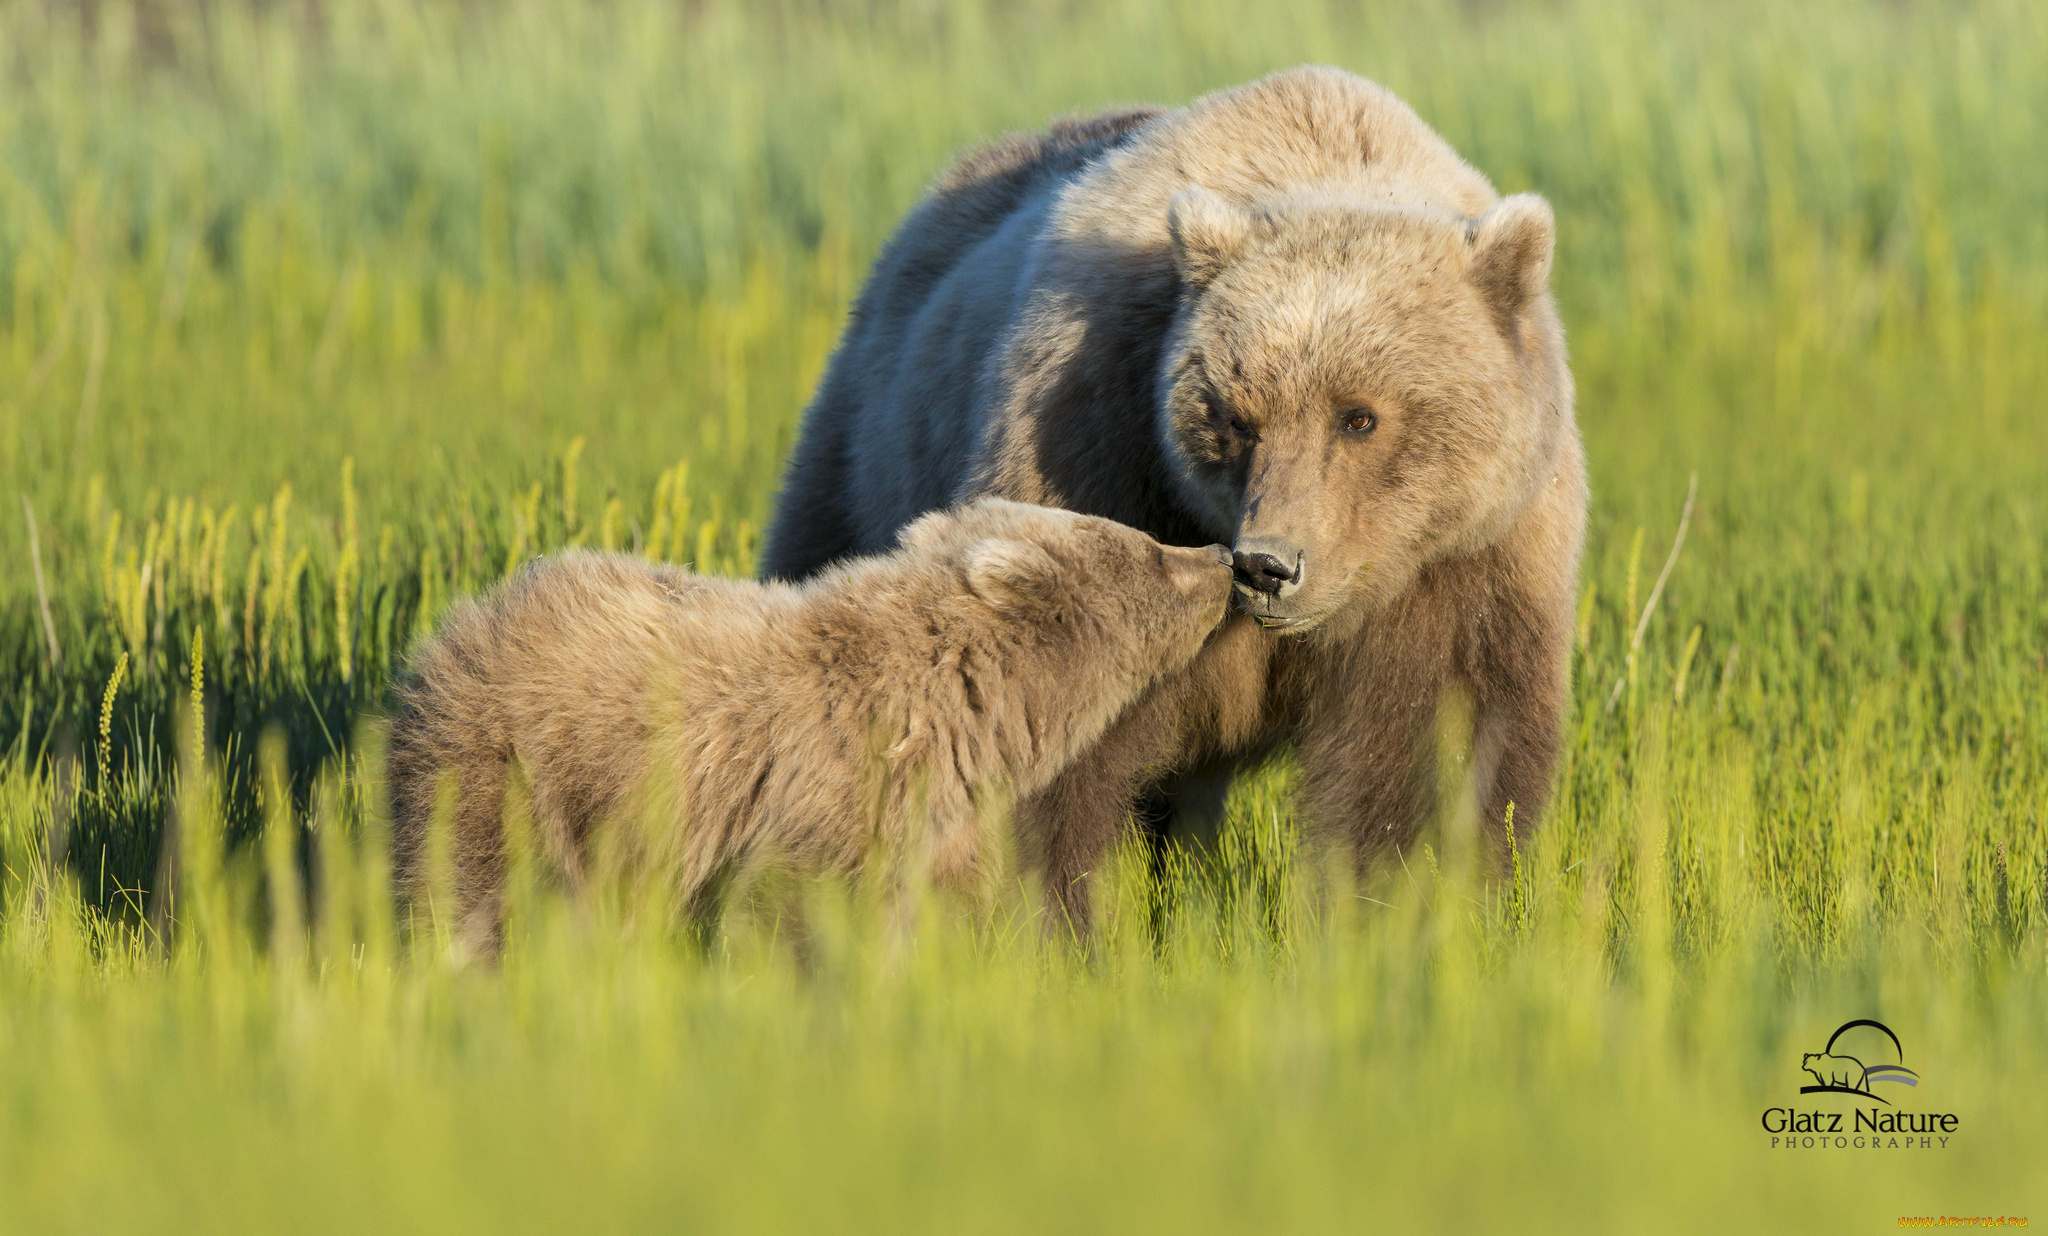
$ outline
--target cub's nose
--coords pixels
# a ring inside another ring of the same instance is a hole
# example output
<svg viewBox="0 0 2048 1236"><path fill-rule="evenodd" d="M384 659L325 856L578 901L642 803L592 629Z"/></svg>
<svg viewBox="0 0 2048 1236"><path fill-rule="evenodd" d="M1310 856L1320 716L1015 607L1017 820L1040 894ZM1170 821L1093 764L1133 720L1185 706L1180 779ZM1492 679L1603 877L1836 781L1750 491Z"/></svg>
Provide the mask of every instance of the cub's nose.
<svg viewBox="0 0 2048 1236"><path fill-rule="evenodd" d="M1207 552L1221 565L1235 567L1233 551L1228 546L1220 544L1213 544L1206 547Z"/></svg>
<svg viewBox="0 0 2048 1236"><path fill-rule="evenodd" d="M1300 586L1303 570L1303 554L1300 550L1284 546L1260 546L1252 544L1236 550L1233 555L1233 565L1236 582L1240 587L1270 596L1280 596L1291 593Z"/></svg>

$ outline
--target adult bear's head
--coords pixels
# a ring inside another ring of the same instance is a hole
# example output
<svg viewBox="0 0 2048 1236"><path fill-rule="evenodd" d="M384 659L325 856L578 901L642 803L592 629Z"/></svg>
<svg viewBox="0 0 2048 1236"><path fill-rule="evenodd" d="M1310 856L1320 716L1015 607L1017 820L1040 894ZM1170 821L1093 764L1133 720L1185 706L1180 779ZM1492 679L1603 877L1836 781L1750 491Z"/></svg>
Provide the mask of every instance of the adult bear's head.
<svg viewBox="0 0 2048 1236"><path fill-rule="evenodd" d="M1551 210L1540 196L1513 195L1472 219L1342 196L1290 195L1246 205L1202 188L1187 188L1169 202L1169 230L1182 292L1160 377L1160 429L1184 499L1215 534L1232 539L1243 603L1268 628L1307 631L1342 613L1367 613L1400 595L1432 561L1482 549L1501 536L1551 475L1570 426L1570 382L1548 280L1555 232Z"/></svg>

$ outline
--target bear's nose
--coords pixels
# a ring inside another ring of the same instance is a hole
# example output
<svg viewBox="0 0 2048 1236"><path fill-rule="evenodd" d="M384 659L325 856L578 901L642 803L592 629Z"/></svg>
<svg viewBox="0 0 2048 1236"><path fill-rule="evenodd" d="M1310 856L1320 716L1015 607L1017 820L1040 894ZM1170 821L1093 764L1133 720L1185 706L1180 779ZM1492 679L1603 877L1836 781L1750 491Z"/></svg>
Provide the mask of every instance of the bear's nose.
<svg viewBox="0 0 2048 1236"><path fill-rule="evenodd" d="M1277 596L1298 587L1302 577L1303 553L1297 549L1283 554L1271 551L1275 548L1240 548L1233 553L1234 575L1239 586L1270 596Z"/></svg>

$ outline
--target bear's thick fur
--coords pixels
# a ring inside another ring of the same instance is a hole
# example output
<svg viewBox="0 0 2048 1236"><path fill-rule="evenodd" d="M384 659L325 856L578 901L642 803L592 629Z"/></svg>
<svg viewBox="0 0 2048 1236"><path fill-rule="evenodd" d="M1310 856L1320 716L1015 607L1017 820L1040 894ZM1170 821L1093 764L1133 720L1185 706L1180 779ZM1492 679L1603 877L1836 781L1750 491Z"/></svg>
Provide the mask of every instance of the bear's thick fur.
<svg viewBox="0 0 2048 1236"><path fill-rule="evenodd" d="M1406 106L1380 86L1340 71L1307 67L1202 98L1182 110L1117 112L1003 142L963 160L911 214L879 259L806 418L786 475L762 571L793 580L882 545L919 513L986 493L1106 515L1178 545L1233 540L1244 607L1185 673L1170 675L1053 784L1019 808L1020 827L1078 927L1087 925L1086 877L1134 806L1213 812L1232 768L1293 743L1312 816L1370 855L1406 843L1434 807L1437 714L1447 690L1466 695L1475 729L1472 775L1497 851L1510 802L1519 832L1533 827L1545 808L1567 696L1569 637L1587 495L1562 331L1548 287L1554 220L1541 197L1502 197Z"/></svg>
<svg viewBox="0 0 2048 1236"><path fill-rule="evenodd" d="M426 891L426 843L444 776L454 782L451 857L460 938L487 950L495 939L505 862L500 808L509 764L516 759L530 787L536 834L571 885L581 883L594 824L623 816L648 824L656 870L674 882L680 909L702 909L721 875L768 856L802 870L855 872L869 854L911 850L938 884L972 892L989 869L986 829L1006 795L1035 793L1162 675L1185 666L1226 615L1233 585L1228 550L1164 548L1141 532L1100 518L992 499L916 521L895 552L842 565L801 586L710 578L624 556L571 552L539 563L485 597L458 607L414 657L394 715L389 766L399 884L412 897Z"/></svg>

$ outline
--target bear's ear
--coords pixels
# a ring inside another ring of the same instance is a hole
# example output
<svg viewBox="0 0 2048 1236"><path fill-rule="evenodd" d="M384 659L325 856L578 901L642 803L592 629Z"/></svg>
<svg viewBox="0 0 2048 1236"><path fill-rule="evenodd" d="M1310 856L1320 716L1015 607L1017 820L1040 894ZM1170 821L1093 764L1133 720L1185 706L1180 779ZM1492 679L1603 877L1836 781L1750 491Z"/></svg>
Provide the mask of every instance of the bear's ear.
<svg viewBox="0 0 2048 1236"><path fill-rule="evenodd" d="M1168 203L1168 224L1174 260L1183 281L1196 289L1206 286L1237 257L1251 229L1251 216L1214 192L1198 187L1190 187L1175 194Z"/></svg>
<svg viewBox="0 0 2048 1236"><path fill-rule="evenodd" d="M1547 288L1554 245L1555 224L1551 207L1543 197L1533 194L1519 194L1508 197L1476 223L1470 231L1471 261L1469 275L1504 327L1510 327L1526 307Z"/></svg>
<svg viewBox="0 0 2048 1236"><path fill-rule="evenodd" d="M1025 541L1010 539L990 539L974 547L969 556L966 571L968 585L975 595L1000 612L1009 613L1030 610L1057 601L1059 566L1043 548Z"/></svg>

